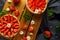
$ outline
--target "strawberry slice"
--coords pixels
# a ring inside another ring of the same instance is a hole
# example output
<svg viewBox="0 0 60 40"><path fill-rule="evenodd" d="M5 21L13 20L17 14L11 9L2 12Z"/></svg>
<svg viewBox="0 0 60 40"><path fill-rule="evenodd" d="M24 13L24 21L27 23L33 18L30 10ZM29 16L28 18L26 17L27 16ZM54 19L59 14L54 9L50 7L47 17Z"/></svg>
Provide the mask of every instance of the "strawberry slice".
<svg viewBox="0 0 60 40"><path fill-rule="evenodd" d="M16 9L14 6L10 6L10 9L11 11L15 11Z"/></svg>
<svg viewBox="0 0 60 40"><path fill-rule="evenodd" d="M18 29L14 29L14 32L18 32Z"/></svg>
<svg viewBox="0 0 60 40"><path fill-rule="evenodd" d="M12 33L14 31L12 27L11 30Z"/></svg>
<svg viewBox="0 0 60 40"><path fill-rule="evenodd" d="M11 16L11 22L15 19L13 18L15 17Z"/></svg>
<svg viewBox="0 0 60 40"><path fill-rule="evenodd" d="M15 20L11 21L14 23L17 22L16 18Z"/></svg>
<svg viewBox="0 0 60 40"><path fill-rule="evenodd" d="M0 32L4 32L5 30L6 29L1 29Z"/></svg>
<svg viewBox="0 0 60 40"><path fill-rule="evenodd" d="M12 33L8 32L8 36L10 39L11 34Z"/></svg>
<svg viewBox="0 0 60 40"><path fill-rule="evenodd" d="M33 27L31 25L28 30L28 31L32 32L30 31L33 31Z"/></svg>
<svg viewBox="0 0 60 40"><path fill-rule="evenodd" d="M15 26L16 29L20 28L18 27L20 26Z"/></svg>
<svg viewBox="0 0 60 40"><path fill-rule="evenodd" d="M7 16L5 16L3 17L5 21L7 20Z"/></svg>
<svg viewBox="0 0 60 40"><path fill-rule="evenodd" d="M5 24L9 23L7 21L3 21L4 25Z"/></svg>
<svg viewBox="0 0 60 40"><path fill-rule="evenodd" d="M8 23L10 23L11 19L10 21L11 18L9 14L8 15Z"/></svg>
<svg viewBox="0 0 60 40"><path fill-rule="evenodd" d="M10 32L12 33L10 34L14 36L14 32Z"/></svg>
<svg viewBox="0 0 60 40"><path fill-rule="evenodd" d="M0 27L2 25L0 22Z"/></svg>
<svg viewBox="0 0 60 40"><path fill-rule="evenodd" d="M4 28L6 25L7 24L4 24L0 27Z"/></svg>
<svg viewBox="0 0 60 40"><path fill-rule="evenodd" d="M4 29L7 29L7 26L5 26Z"/></svg>
<svg viewBox="0 0 60 40"><path fill-rule="evenodd" d="M18 26L20 25L17 23L16 22L13 26L13 27Z"/></svg>
<svg viewBox="0 0 60 40"><path fill-rule="evenodd" d="M1 17L1 22L3 22L4 21Z"/></svg>
<svg viewBox="0 0 60 40"><path fill-rule="evenodd" d="M4 34L4 37L6 35L9 30L8 28L7 30L5 30L3 34Z"/></svg>

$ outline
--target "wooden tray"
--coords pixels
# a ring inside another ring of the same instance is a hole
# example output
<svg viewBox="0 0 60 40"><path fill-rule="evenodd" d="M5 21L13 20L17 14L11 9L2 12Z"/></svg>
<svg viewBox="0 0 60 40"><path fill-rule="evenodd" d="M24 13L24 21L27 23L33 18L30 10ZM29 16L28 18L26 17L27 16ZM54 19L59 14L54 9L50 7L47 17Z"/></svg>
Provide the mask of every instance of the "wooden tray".
<svg viewBox="0 0 60 40"><path fill-rule="evenodd" d="M39 15L37 15L33 14L33 15L29 12L32 16L32 19L30 19L26 22L24 22L23 16L23 12L26 7L25 6L25 0L21 0L21 2L19 3L20 4L15 7L19 9L17 10L20 10L20 15L17 17L20 22L21 27L23 24L26 24L27 26L26 30L22 30L20 26L20 30L17 35L11 39L9 40L22 40L22 37L19 33L20 31L24 31L24 35L26 36L30 36L29 32L30 34L30 32L27 31L30 25L31 26L31 24L30 24L31 20L34 20L35 22L35 24L33 25L34 29L32 37L31 35L31 40L35 40L36 38L36 36L40 26L42 20L43 14ZM7 0L6 1L6 2L3 9L4 11L9 5L13 5L13 3L9 4L7 1ZM14 14L14 13L12 15L16 16ZM28 10L27 9L27 11L28 11Z"/></svg>

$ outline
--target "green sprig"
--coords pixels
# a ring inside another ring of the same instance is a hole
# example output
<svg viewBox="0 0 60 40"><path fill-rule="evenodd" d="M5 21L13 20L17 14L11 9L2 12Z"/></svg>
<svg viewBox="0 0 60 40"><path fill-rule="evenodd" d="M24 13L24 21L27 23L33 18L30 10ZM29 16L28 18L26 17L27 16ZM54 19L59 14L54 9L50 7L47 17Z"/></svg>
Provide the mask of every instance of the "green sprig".
<svg viewBox="0 0 60 40"><path fill-rule="evenodd" d="M51 8L52 9L48 9L48 14L49 18L51 16L53 16L53 9Z"/></svg>
<svg viewBox="0 0 60 40"><path fill-rule="evenodd" d="M7 12L6 10L2 10L0 13L0 17L4 16Z"/></svg>
<svg viewBox="0 0 60 40"><path fill-rule="evenodd" d="M25 22L29 19L31 19L32 18L32 14L31 16L28 11L27 12L25 8L23 17Z"/></svg>

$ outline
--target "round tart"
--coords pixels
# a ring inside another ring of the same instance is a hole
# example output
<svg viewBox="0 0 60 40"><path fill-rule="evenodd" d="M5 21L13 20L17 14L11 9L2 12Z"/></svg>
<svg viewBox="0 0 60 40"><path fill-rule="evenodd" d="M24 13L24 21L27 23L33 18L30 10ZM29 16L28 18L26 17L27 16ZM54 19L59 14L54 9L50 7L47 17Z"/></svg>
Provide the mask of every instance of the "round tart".
<svg viewBox="0 0 60 40"><path fill-rule="evenodd" d="M48 2L47 0L26 0L26 6L29 11L35 14L41 14L46 10Z"/></svg>
<svg viewBox="0 0 60 40"><path fill-rule="evenodd" d="M18 32L19 31L19 27L20 27L18 19L16 17L9 14L8 15L2 16L0 20L0 34L5 37L11 37L15 36Z"/></svg>

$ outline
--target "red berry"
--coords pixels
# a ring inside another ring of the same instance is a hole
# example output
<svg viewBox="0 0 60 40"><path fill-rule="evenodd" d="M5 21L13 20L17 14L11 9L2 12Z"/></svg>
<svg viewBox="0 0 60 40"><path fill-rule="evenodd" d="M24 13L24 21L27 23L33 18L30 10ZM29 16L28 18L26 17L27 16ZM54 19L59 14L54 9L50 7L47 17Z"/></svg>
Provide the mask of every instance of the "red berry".
<svg viewBox="0 0 60 40"><path fill-rule="evenodd" d="M26 36L24 36L23 35L22 40L27 40Z"/></svg>
<svg viewBox="0 0 60 40"><path fill-rule="evenodd" d="M48 36L49 39L51 36L51 32L49 31L44 31L44 34Z"/></svg>
<svg viewBox="0 0 60 40"><path fill-rule="evenodd" d="M16 17L17 16L19 15L19 11L17 9L15 12Z"/></svg>
<svg viewBox="0 0 60 40"><path fill-rule="evenodd" d="M27 26L24 24L22 27L23 30L25 30Z"/></svg>
<svg viewBox="0 0 60 40"><path fill-rule="evenodd" d="M15 11L16 9L14 6L10 6L10 9L11 11Z"/></svg>
<svg viewBox="0 0 60 40"><path fill-rule="evenodd" d="M31 26L30 26L28 31L31 31L29 32L33 31L33 27Z"/></svg>

